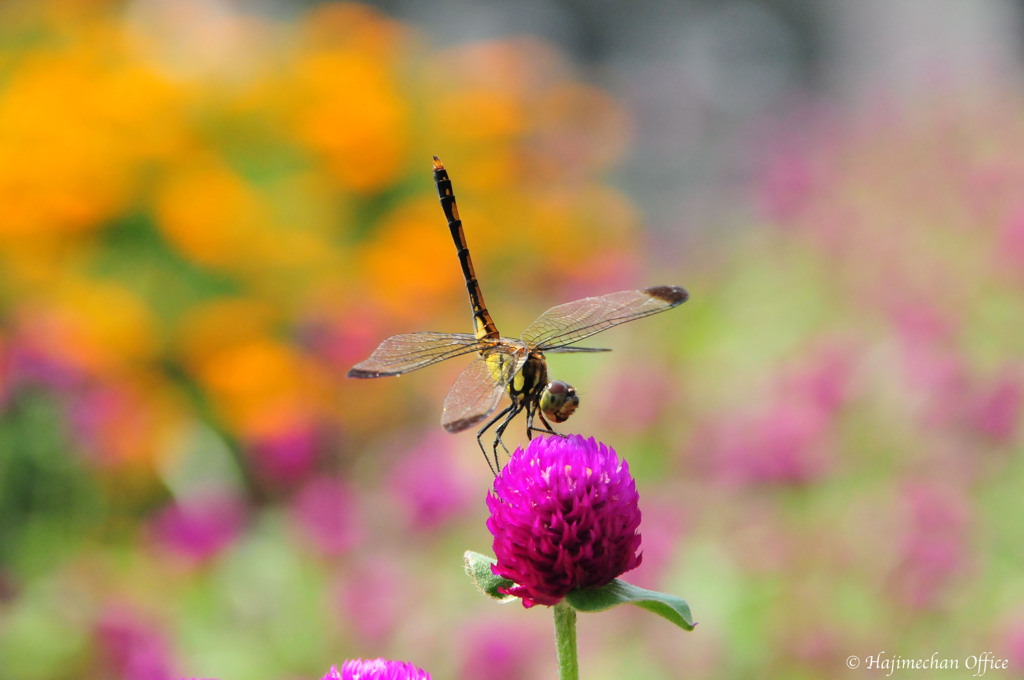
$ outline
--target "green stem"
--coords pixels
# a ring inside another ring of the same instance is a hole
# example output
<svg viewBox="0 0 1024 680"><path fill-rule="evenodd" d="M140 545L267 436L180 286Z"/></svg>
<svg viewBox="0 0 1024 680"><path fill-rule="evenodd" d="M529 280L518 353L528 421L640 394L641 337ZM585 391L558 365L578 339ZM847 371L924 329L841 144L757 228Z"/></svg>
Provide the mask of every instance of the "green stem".
<svg viewBox="0 0 1024 680"><path fill-rule="evenodd" d="M579 676L577 644L576 639L576 611L563 600L553 606L555 629L555 638L558 663L558 674L559 680L578 680Z"/></svg>

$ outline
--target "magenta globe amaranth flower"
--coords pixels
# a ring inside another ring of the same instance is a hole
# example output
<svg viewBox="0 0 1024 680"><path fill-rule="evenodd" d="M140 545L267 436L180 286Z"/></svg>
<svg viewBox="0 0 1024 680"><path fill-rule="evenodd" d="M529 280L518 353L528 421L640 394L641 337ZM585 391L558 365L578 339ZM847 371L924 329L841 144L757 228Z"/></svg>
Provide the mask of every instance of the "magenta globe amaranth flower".
<svg viewBox="0 0 1024 680"><path fill-rule="evenodd" d="M431 680L430 674L410 663L404 662L379 659L369 660L356 659L345 661L342 665L340 672L336 666L332 666L322 680Z"/></svg>
<svg viewBox="0 0 1024 680"><path fill-rule="evenodd" d="M525 450L518 448L495 481L487 502L491 515L486 524L494 537L493 548L497 561L492 569L495 574L517 584L502 591L520 597L527 608L535 604L554 605L573 589L598 588L639 565L641 536L638 531L641 518L636 488L626 463L606 444L575 435L568 437L548 437L533 439Z"/></svg>

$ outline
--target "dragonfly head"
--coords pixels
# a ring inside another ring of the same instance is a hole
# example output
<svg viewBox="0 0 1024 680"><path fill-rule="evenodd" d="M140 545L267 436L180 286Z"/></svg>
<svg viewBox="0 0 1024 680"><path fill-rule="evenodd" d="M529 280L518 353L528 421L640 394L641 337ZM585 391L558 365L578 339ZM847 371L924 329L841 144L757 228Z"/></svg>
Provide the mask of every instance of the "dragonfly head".
<svg viewBox="0 0 1024 680"><path fill-rule="evenodd" d="M562 423L572 415L578 406L579 399L574 388L563 381L557 380L548 383L541 393L539 399L538 404L542 413L557 423Z"/></svg>

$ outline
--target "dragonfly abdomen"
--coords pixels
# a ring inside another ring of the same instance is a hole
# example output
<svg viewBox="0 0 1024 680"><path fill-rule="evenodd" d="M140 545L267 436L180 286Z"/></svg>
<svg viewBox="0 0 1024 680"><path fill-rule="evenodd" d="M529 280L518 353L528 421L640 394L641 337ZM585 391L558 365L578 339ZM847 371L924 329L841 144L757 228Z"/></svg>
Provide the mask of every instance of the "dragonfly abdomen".
<svg viewBox="0 0 1024 680"><path fill-rule="evenodd" d="M485 304L475 272L456 203L450 179L441 161L435 155L433 159L434 179L442 208L446 217L451 235L456 246L458 257L469 295L473 312L475 334L479 340L490 339L498 340L500 336Z"/></svg>

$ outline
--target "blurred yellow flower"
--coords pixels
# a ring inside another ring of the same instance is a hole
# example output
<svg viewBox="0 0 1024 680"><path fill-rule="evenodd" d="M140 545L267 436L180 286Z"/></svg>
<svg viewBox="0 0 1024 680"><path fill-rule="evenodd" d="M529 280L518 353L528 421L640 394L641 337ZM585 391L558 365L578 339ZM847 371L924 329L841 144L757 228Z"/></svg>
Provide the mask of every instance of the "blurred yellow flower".
<svg viewBox="0 0 1024 680"><path fill-rule="evenodd" d="M318 154L343 188L359 193L377 191L394 182L404 168L409 143L410 113L406 98L399 88L400 80L393 64L401 49L395 25L366 8L356 5L328 6L312 13L305 22L305 36L313 45L297 54L283 92L291 104L290 117L298 139Z"/></svg>
<svg viewBox="0 0 1024 680"><path fill-rule="evenodd" d="M440 121L458 131L464 144L475 144L496 142L505 143L514 140L526 130L529 102L512 92L500 89L480 88L466 91L456 92L439 100L437 104L437 115Z"/></svg>
<svg viewBox="0 0 1024 680"><path fill-rule="evenodd" d="M364 247L357 259L360 280L366 282L365 294L373 296L392 318L405 318L422 314L425 306L429 307L441 299L446 291L452 291L461 280L454 248L442 213L435 198L424 197L406 202L381 220L375 227L375 238ZM474 242L474 253L481 253Z"/></svg>
<svg viewBox="0 0 1024 680"><path fill-rule="evenodd" d="M255 340L228 348L211 356L198 367L198 378L208 391L215 408L236 431L244 432L258 426L260 422L276 411L316 413L324 401L325 386L317 366L284 343L268 338Z"/></svg>
<svg viewBox="0 0 1024 680"><path fill-rule="evenodd" d="M74 39L29 53L12 64L0 96L0 203L5 207L0 220L0 237L31 237L54 236L96 229L130 205L143 163L164 156L180 137L180 128L173 115L174 88L133 59L124 48L122 33L105 24L95 24L81 30Z"/></svg>
<svg viewBox="0 0 1024 680"><path fill-rule="evenodd" d="M224 268L237 262L252 262L253 250L261 243L261 238L270 228L268 207L252 186L216 158L206 157L199 161L176 167L159 187L155 200L157 223L171 244L188 258L200 264Z"/></svg>
<svg viewBox="0 0 1024 680"><path fill-rule="evenodd" d="M275 337L278 333L280 320L275 309L255 301L242 299L217 300L194 310L180 325L178 348L187 369L202 386L216 412L237 433L265 432L268 418L275 422L296 420L285 414L316 414L323 411L328 389L323 370L297 348Z"/></svg>

